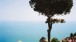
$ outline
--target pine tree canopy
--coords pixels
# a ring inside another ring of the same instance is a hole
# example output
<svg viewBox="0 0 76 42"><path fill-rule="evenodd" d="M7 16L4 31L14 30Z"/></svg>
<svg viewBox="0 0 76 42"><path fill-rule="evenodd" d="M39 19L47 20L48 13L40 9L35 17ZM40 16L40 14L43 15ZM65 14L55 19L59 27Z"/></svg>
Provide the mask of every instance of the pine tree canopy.
<svg viewBox="0 0 76 42"><path fill-rule="evenodd" d="M42 13L42 15L49 16L54 16L55 14L60 15L64 14L64 15L70 12L71 9L73 5L73 0L30 0L29 2L31 7L35 10L33 11L36 11L40 13Z"/></svg>

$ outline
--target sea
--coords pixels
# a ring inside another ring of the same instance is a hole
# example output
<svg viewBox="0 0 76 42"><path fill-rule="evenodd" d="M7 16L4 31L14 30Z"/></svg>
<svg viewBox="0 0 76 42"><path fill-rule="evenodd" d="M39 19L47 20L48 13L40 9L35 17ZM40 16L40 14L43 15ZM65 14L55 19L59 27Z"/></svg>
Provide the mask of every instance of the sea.
<svg viewBox="0 0 76 42"><path fill-rule="evenodd" d="M41 37L45 37L47 40L47 31L48 27L47 23L43 22L25 22L27 21L23 22L19 21L20 22L16 21L0 21L0 42L39 42L39 41ZM51 38L57 37L55 38L58 38L60 40L64 39L65 37L69 37L70 35L70 33L75 33L76 31L76 22L67 22L63 23L56 23L52 25Z"/></svg>

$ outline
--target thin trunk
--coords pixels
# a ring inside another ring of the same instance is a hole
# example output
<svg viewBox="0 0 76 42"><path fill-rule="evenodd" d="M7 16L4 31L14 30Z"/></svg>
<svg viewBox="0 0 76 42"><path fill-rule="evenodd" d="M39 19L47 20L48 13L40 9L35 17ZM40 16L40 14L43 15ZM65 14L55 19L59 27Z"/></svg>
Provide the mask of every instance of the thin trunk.
<svg viewBox="0 0 76 42"><path fill-rule="evenodd" d="M50 36L52 27L52 22L50 22L50 17L48 17L48 31L47 29L48 35L48 42L50 42L51 34Z"/></svg>

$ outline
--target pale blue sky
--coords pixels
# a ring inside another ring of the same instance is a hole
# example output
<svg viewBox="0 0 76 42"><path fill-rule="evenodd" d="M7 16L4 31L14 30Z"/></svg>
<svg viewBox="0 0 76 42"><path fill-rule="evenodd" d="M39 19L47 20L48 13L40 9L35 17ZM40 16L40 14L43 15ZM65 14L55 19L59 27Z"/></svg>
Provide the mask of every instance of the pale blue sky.
<svg viewBox="0 0 76 42"><path fill-rule="evenodd" d="M40 16L38 12L34 12L32 8L31 8L29 4L29 0L0 0L0 21L36 21L34 22L41 21L45 21L46 19L46 17L41 15ZM63 18L67 21L76 21L76 19L73 18L76 18L75 14L76 16L75 12L76 14L75 10L76 12L76 2L75 4L76 0L74 0L74 5L72 9L70 14L65 16L58 16L58 18Z"/></svg>
<svg viewBox="0 0 76 42"><path fill-rule="evenodd" d="M7 42L10 40L11 42L11 40L14 41L18 41L19 38L25 42L35 42L37 39L37 42L38 42L41 37L43 36L47 37L47 27L48 29L47 24L45 24L46 17L41 15L40 16L38 12L34 12L33 10L29 5L29 0L0 0L0 22L1 20L0 25L0 34L2 38L1 37L1 41L4 36L4 39L2 40L7 39L5 40L9 39L8 40ZM76 0L74 0L74 5L72 9L70 14L65 16L60 16L56 18L64 18L66 21L66 23L62 24L58 23L60 24L54 24L53 26L52 33L52 37L57 37L59 39L65 38L67 35L68 37L71 32L76 32L76 27L75 29L76 25L75 27L76 23L76 18L75 20L76 16L76 13L75 15L76 11ZM18 21L16 22L8 22L10 21ZM17 22L19 21L26 21L24 22ZM34 22L31 22L32 21Z"/></svg>

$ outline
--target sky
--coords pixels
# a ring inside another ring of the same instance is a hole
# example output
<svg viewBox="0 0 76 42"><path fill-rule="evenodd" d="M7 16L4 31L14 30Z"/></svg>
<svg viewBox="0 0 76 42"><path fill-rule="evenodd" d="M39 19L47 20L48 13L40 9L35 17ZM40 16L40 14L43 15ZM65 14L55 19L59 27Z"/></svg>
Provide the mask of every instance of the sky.
<svg viewBox="0 0 76 42"><path fill-rule="evenodd" d="M26 38L27 37L29 37L26 39L31 39L34 37L35 37L39 36L38 37L38 39L35 38L34 40L36 40L41 39L39 37L44 36L42 35L46 36L47 34L47 24L43 23L45 22L47 17L39 14L39 13L34 11L30 6L29 4L29 0L0 0L0 31L1 31L0 34L3 33L4 32L4 34L8 33L9 35L6 36L8 36L6 39L9 38L10 40L9 36L10 34L11 35L13 34L15 36L16 35L20 35L20 37L22 35L22 37L24 36ZM63 33L63 37L61 38L66 37L66 34L68 37L69 33L74 32L76 31L75 26L76 28L75 24L76 26L76 18L75 20L76 16L76 13L75 15L76 11L76 0L72 0L74 1L74 4L72 5L74 5L71 10L70 14L63 16L55 16L55 18L64 18L66 22L66 23L65 23L61 25L62 24L57 24L53 25L53 29L52 32L53 36L54 36L58 37L58 34L60 38L60 35L61 37ZM21 23L17 24L19 23L11 22L13 23L9 22L9 21L18 21L16 22L21 21ZM8 21L8 22L1 22L2 21ZM10 36L15 39L16 37ZM2 29L5 31L2 32ZM23 35L21 34L27 34L25 35L27 36L24 35ZM67 23L68 21L70 23ZM35 30L37 32L34 32ZM24 40L25 42L26 40L24 39ZM29 31L30 28L30 33ZM35 35L32 34L34 33ZM17 38L19 38L18 36ZM26 41L30 41L28 40Z"/></svg>
<svg viewBox="0 0 76 42"><path fill-rule="evenodd" d="M0 0L0 21L27 21L25 22L29 21L38 22L45 21L47 17L39 14L39 13L34 11L30 6L29 4L29 0ZM76 2L75 4L76 0L72 0L74 1L74 4L72 5L74 5L71 10L70 14L63 16L54 16L57 18L62 18L66 20L64 21L74 21L75 22L76 21L75 17L76 18L75 14L76 16L75 12L76 14L75 10L76 12Z"/></svg>

